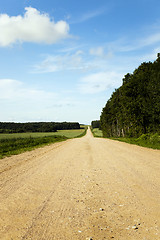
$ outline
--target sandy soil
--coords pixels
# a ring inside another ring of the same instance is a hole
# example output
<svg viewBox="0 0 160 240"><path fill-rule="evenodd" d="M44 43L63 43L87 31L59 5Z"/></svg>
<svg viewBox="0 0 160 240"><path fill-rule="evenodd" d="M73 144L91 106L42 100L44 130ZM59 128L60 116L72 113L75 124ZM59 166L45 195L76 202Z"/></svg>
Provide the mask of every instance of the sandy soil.
<svg viewBox="0 0 160 240"><path fill-rule="evenodd" d="M89 239L98 240L106 239L127 240L160 240L160 151L140 147L106 139L94 138L89 130L84 138L69 140L65 142L58 143L28 152L0 160L0 239L8 240L26 239L31 240L76 240L81 239L85 240Z"/></svg>

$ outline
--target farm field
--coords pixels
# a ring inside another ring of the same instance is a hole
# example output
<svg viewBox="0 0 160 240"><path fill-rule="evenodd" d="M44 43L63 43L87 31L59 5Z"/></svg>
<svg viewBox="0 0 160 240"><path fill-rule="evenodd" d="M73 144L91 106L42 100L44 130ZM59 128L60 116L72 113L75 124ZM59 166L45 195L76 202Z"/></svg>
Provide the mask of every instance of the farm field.
<svg viewBox="0 0 160 240"><path fill-rule="evenodd" d="M2 139L19 138L30 138L30 137L34 138L38 137L53 136L59 135L60 136L64 136L68 138L73 138L78 136L84 132L86 130L84 129L78 129L74 130L59 130L56 132L39 132L33 133L35 132L29 133L19 133L5 134L1 133L0 136L0 140Z"/></svg>
<svg viewBox="0 0 160 240"><path fill-rule="evenodd" d="M4 158L3 157L21 153L25 151L31 150L35 148L40 147L44 145L62 141L64 141L71 138L80 137L86 134L86 128L82 128L84 129L72 130L61 130L54 133L22 133L4 134L0 134L0 158Z"/></svg>

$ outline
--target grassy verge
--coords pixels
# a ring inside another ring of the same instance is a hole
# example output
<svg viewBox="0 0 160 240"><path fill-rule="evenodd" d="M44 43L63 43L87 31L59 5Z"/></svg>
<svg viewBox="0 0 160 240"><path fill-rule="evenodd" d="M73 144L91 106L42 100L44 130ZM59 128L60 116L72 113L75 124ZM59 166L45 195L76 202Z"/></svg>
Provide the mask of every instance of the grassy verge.
<svg viewBox="0 0 160 240"><path fill-rule="evenodd" d="M103 137L103 133L102 132L99 128L96 128L92 129L91 127L91 130L93 134L94 137Z"/></svg>
<svg viewBox="0 0 160 240"><path fill-rule="evenodd" d="M0 142L0 158L7 156L18 154L26 151L31 150L35 148L40 147L47 144L52 143L63 141L67 139L66 137L62 136L48 136L44 137L41 137L19 138L1 139Z"/></svg>
<svg viewBox="0 0 160 240"><path fill-rule="evenodd" d="M63 141L64 141L70 138L81 137L85 135L87 130L87 128L82 128L84 129L72 130L61 130L55 133L24 133L4 134L0 134L0 158L17 154L43 146L47 144Z"/></svg>
<svg viewBox="0 0 160 240"><path fill-rule="evenodd" d="M158 149L160 150L160 134L159 136L157 132L156 134L144 134L142 135L138 138L127 138L121 137L115 138L113 137L109 139L111 139L120 141L125 142L131 144L139 145L140 146L149 148ZM103 137L103 135L102 131L97 128L92 129L91 127L91 130L93 134L94 137Z"/></svg>
<svg viewBox="0 0 160 240"><path fill-rule="evenodd" d="M84 126L83 129L83 130L80 134L75 137L78 138L85 136L88 128L88 126ZM81 128L81 130L82 130L82 129Z"/></svg>
<svg viewBox="0 0 160 240"><path fill-rule="evenodd" d="M57 132L57 135L64 136L68 138L75 138L84 136L86 133L86 128L81 128L83 129L71 130L61 130Z"/></svg>
<svg viewBox="0 0 160 240"><path fill-rule="evenodd" d="M140 146L145 147L156 149L160 149L160 137L157 132L156 134L144 134L142 135L138 138L121 138L123 137L117 138L111 138L111 139L120 141L132 144L135 144Z"/></svg>

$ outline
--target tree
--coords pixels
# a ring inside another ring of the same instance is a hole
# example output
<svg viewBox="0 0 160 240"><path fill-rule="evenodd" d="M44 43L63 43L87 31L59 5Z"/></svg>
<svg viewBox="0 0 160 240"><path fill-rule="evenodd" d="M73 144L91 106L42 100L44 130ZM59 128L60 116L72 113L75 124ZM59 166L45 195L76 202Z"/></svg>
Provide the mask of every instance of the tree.
<svg viewBox="0 0 160 240"><path fill-rule="evenodd" d="M144 62L131 74L126 74L123 79L123 83L121 87L115 90L103 109L101 114L100 121L101 126L104 136L110 137L111 136L139 136L144 133L160 131L160 56L154 63L148 62L149 63Z"/></svg>

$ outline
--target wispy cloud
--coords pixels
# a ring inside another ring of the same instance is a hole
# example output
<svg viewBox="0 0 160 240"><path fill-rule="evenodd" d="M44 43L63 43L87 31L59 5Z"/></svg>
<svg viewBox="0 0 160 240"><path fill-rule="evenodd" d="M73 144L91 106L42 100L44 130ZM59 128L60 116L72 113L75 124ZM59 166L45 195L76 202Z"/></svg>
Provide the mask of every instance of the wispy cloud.
<svg viewBox="0 0 160 240"><path fill-rule="evenodd" d="M92 66L90 63L84 60L83 55L84 54L82 50L77 50L76 52L67 54L52 55L47 56L41 63L37 64L33 67L33 73L42 73L64 71L72 71L76 70L85 71L89 70Z"/></svg>
<svg viewBox="0 0 160 240"><path fill-rule="evenodd" d="M154 45L152 44L160 43L160 32L156 33L155 33L145 38L140 41L140 45L145 46Z"/></svg>
<svg viewBox="0 0 160 240"><path fill-rule="evenodd" d="M94 56L103 57L104 55L104 51L103 47L97 47L95 48L91 48L90 50L90 54Z"/></svg>
<svg viewBox="0 0 160 240"><path fill-rule="evenodd" d="M107 44L109 45L112 50L119 52L129 52L143 49L143 48L151 46L153 47L155 45L160 44L160 31L150 34L146 34L146 36L145 37L141 37L137 36L133 39L125 37L121 38Z"/></svg>
<svg viewBox="0 0 160 240"><path fill-rule="evenodd" d="M84 94L93 94L105 91L110 88L115 88L119 87L121 82L122 76L122 75L116 72L110 71L107 72L100 72L93 74L88 75L79 80L81 81L80 82L78 86L80 92Z"/></svg>
<svg viewBox="0 0 160 240"><path fill-rule="evenodd" d="M108 51L105 46L99 46L97 47L91 48L89 49L89 53L91 56L99 58L100 61L100 59L104 60L111 59L113 56L113 52L109 49Z"/></svg>
<svg viewBox="0 0 160 240"><path fill-rule="evenodd" d="M103 71L106 67L108 61L113 58L113 55L111 51L107 51L103 46L94 47L89 49L86 45L82 50L77 47L63 49L56 52L58 53L54 55L49 55L44 58L41 62L34 65L33 68L32 73L49 73L63 71L79 71L83 72L92 71L103 69Z"/></svg>
<svg viewBox="0 0 160 240"><path fill-rule="evenodd" d="M91 19L99 16L105 13L106 12L106 8L101 8L91 11L85 13L78 17L73 20L72 19L71 17L70 23L73 24L78 23L82 23L87 21Z"/></svg>

